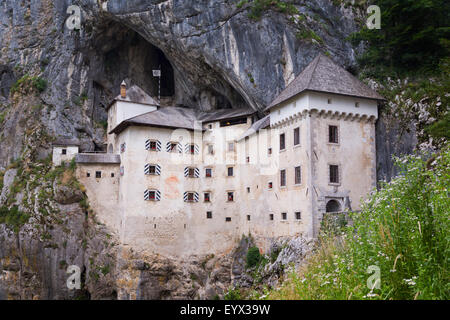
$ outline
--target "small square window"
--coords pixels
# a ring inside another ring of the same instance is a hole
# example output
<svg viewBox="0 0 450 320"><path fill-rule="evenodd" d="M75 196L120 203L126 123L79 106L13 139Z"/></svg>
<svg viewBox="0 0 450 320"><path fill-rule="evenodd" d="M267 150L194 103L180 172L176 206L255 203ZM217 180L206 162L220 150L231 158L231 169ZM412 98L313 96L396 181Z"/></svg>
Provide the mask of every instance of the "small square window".
<svg viewBox="0 0 450 320"><path fill-rule="evenodd" d="M187 194L187 201L192 202L194 201L194 193L191 192Z"/></svg>
<svg viewBox="0 0 450 320"><path fill-rule="evenodd" d="M233 202L234 200L234 192L228 192L227 195L227 199L229 202Z"/></svg>
<svg viewBox="0 0 450 320"><path fill-rule="evenodd" d="M149 167L149 174L151 175L155 175L156 173L156 166L153 165Z"/></svg>
<svg viewBox="0 0 450 320"><path fill-rule="evenodd" d="M232 218L231 220L231 217L226 217L225 220L227 222L231 222Z"/></svg>
<svg viewBox="0 0 450 320"><path fill-rule="evenodd" d="M156 198L156 191L150 191L149 194L149 200L155 200Z"/></svg>
<svg viewBox="0 0 450 320"><path fill-rule="evenodd" d="M272 148L268 148L268 155L271 155L272 153Z"/></svg>
<svg viewBox="0 0 450 320"><path fill-rule="evenodd" d="M150 144L150 150L152 151L156 151L157 149L157 145L156 141L151 141Z"/></svg>
<svg viewBox="0 0 450 320"><path fill-rule="evenodd" d="M209 124L208 127L210 129L212 129L212 124Z"/></svg>
<svg viewBox="0 0 450 320"><path fill-rule="evenodd" d="M247 187L247 193L250 193L251 189L250 191L250 187Z"/></svg>
<svg viewBox="0 0 450 320"><path fill-rule="evenodd" d="M246 158L246 162L249 163L250 162L250 158L248 155Z"/></svg>
<svg viewBox="0 0 450 320"><path fill-rule="evenodd" d="M271 189L273 188L273 183L271 182L268 183L268 188Z"/></svg>
<svg viewBox="0 0 450 320"><path fill-rule="evenodd" d="M115 174L113 173L111 173L111 177L114 178L115 176Z"/></svg>
<svg viewBox="0 0 450 320"><path fill-rule="evenodd" d="M205 171L205 177L209 178L212 177L212 169L210 168L206 168Z"/></svg>
<svg viewBox="0 0 450 320"><path fill-rule="evenodd" d="M65 155L67 154L67 149L62 149L62 154Z"/></svg>
<svg viewBox="0 0 450 320"><path fill-rule="evenodd" d="M207 219L212 219L212 211L207 211L206 215Z"/></svg>
<svg viewBox="0 0 450 320"><path fill-rule="evenodd" d="M283 212L282 214L281 212L281 216L282 220L287 220L287 213Z"/></svg>
<svg viewBox="0 0 450 320"><path fill-rule="evenodd" d="M96 171L96 178L101 178L102 174L101 175L101 171Z"/></svg>
<svg viewBox="0 0 450 320"><path fill-rule="evenodd" d="M189 148L190 148L189 151L190 149L190 154L195 154L195 145L193 144L191 144Z"/></svg>
<svg viewBox="0 0 450 320"><path fill-rule="evenodd" d="M360 107L360 103L359 102L355 102L355 107L358 108Z"/></svg>
<svg viewBox="0 0 450 320"><path fill-rule="evenodd" d="M327 102L328 104L332 104L332 99L330 98L328 98Z"/></svg>
<svg viewBox="0 0 450 320"><path fill-rule="evenodd" d="M269 218L272 222L274 219L274 215L273 214L269 214Z"/></svg>
<svg viewBox="0 0 450 320"><path fill-rule="evenodd" d="M247 215L247 221L250 221L251 220L251 216L249 215Z"/></svg>
<svg viewBox="0 0 450 320"><path fill-rule="evenodd" d="M172 152L177 152L178 143L170 143L169 151Z"/></svg>
<svg viewBox="0 0 450 320"><path fill-rule="evenodd" d="M234 174L234 168L232 167L228 167L227 171L227 175L230 177L232 177Z"/></svg>
<svg viewBox="0 0 450 320"><path fill-rule="evenodd" d="M211 193L207 192L205 193L204 194L204 202L210 202L211 200L210 194Z"/></svg>
<svg viewBox="0 0 450 320"><path fill-rule="evenodd" d="M188 171L188 177L190 178L194 178L195 176L195 169L193 168L189 168Z"/></svg>
<svg viewBox="0 0 450 320"><path fill-rule="evenodd" d="M301 212L295 212L295 219L297 220L301 220Z"/></svg>
<svg viewBox="0 0 450 320"><path fill-rule="evenodd" d="M90 177L90 172L87 172L86 175L86 177Z"/></svg>

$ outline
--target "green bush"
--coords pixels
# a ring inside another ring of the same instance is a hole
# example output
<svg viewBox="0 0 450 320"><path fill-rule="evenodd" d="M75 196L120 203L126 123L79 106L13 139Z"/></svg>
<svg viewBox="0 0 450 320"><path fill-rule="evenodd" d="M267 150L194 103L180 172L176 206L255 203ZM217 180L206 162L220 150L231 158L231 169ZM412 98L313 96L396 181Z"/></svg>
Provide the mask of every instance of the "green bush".
<svg viewBox="0 0 450 320"><path fill-rule="evenodd" d="M29 215L20 211L19 210L18 206L14 206L10 209L7 208L9 207L4 206L0 208L0 224L4 224L8 227L16 232L18 232L23 225L28 222L28 221L30 217Z"/></svg>
<svg viewBox="0 0 450 320"><path fill-rule="evenodd" d="M384 184L380 190L373 193L364 204L361 212L351 214L353 225L348 227L339 237L325 239L300 274L293 274L290 280L278 291L274 291L268 297L273 299L450 299L449 259L450 255L450 199L448 195L450 188L450 150L447 146L443 151L427 161L424 157L410 156L396 160L396 164L401 170L401 175L389 183ZM380 288L368 288L367 281L371 275L369 266L377 266L380 270Z"/></svg>
<svg viewBox="0 0 450 320"><path fill-rule="evenodd" d="M258 247L250 247L247 253L246 260L246 262L247 268L251 268L256 266L260 263L261 259L261 255Z"/></svg>

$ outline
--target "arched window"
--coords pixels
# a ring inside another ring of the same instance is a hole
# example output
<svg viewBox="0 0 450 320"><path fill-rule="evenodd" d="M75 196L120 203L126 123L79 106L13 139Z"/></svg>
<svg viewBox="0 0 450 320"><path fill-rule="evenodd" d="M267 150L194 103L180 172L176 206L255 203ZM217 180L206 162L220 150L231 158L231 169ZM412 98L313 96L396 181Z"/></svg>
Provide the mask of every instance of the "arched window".
<svg viewBox="0 0 450 320"><path fill-rule="evenodd" d="M326 212L338 212L342 211L340 203L336 200L329 200L326 205Z"/></svg>

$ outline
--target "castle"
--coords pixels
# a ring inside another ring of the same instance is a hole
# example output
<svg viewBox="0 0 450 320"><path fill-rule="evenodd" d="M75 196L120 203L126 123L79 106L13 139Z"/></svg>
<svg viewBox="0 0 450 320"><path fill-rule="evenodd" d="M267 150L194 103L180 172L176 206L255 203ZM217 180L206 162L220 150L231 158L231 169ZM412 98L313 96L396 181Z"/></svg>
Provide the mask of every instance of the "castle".
<svg viewBox="0 0 450 320"><path fill-rule="evenodd" d="M122 244L138 251L174 256L203 255L229 252L243 234L253 236L260 247L267 249L271 239L296 236L311 238L317 237L323 215L329 212L336 213L360 209L360 201L375 187L376 177L375 125L378 104L383 98L324 55L318 55L278 96L265 110L266 116L259 120L255 111L250 109L225 109L208 112L182 107L163 107L136 85L129 88L122 82L120 93L108 107L107 153L78 153L77 142L62 141L54 145L53 158L55 165L75 158L77 165L77 177L86 189L90 204L100 221L115 231Z"/></svg>

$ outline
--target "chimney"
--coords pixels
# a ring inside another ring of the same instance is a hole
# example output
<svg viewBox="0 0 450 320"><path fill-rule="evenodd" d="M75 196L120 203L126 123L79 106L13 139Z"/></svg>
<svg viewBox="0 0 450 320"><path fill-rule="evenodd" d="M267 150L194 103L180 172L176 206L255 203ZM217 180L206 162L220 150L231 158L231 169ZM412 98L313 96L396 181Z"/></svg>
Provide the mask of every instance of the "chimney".
<svg viewBox="0 0 450 320"><path fill-rule="evenodd" d="M122 98L126 98L126 84L124 80L121 84L120 90L120 94Z"/></svg>

